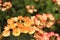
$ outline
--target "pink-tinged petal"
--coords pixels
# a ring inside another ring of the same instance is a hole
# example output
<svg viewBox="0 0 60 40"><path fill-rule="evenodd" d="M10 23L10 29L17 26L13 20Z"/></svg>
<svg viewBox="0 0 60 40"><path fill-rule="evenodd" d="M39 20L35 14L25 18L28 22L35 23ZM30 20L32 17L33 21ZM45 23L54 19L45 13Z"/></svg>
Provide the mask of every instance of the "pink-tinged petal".
<svg viewBox="0 0 60 40"><path fill-rule="evenodd" d="M39 14L36 15L37 19L40 18L38 19L43 20L43 16Z"/></svg>
<svg viewBox="0 0 60 40"><path fill-rule="evenodd" d="M43 12L43 18L46 22L47 18L46 14L44 14Z"/></svg>
<svg viewBox="0 0 60 40"><path fill-rule="evenodd" d="M33 16L32 15L31 20L34 20L35 18L35 16Z"/></svg>
<svg viewBox="0 0 60 40"><path fill-rule="evenodd" d="M36 17L39 17L40 15L41 14L36 14Z"/></svg>
<svg viewBox="0 0 60 40"><path fill-rule="evenodd" d="M35 20L35 24L38 25L40 24L40 21L39 20Z"/></svg>
<svg viewBox="0 0 60 40"><path fill-rule="evenodd" d="M0 4L2 1L3 0L0 0Z"/></svg>
<svg viewBox="0 0 60 40"><path fill-rule="evenodd" d="M52 36L56 33L53 32L49 32L49 35Z"/></svg>
<svg viewBox="0 0 60 40"><path fill-rule="evenodd" d="M52 14L48 14L47 17L51 20L55 20L54 16Z"/></svg>
<svg viewBox="0 0 60 40"><path fill-rule="evenodd" d="M56 33L57 34L53 34L57 37L60 35Z"/></svg>
<svg viewBox="0 0 60 40"><path fill-rule="evenodd" d="M60 40L60 36L56 38L58 39L56 40Z"/></svg>

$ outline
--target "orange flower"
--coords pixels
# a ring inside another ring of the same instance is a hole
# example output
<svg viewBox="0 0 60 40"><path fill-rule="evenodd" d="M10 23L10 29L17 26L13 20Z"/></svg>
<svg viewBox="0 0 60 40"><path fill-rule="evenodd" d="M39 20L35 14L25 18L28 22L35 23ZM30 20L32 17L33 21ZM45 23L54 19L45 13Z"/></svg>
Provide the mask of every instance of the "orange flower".
<svg viewBox="0 0 60 40"><path fill-rule="evenodd" d="M8 29L7 31L3 31L2 35L5 37L6 37L10 36L10 31Z"/></svg>
<svg viewBox="0 0 60 40"><path fill-rule="evenodd" d="M21 32L19 28L15 28L14 30L13 28L12 34L15 36L19 36Z"/></svg>

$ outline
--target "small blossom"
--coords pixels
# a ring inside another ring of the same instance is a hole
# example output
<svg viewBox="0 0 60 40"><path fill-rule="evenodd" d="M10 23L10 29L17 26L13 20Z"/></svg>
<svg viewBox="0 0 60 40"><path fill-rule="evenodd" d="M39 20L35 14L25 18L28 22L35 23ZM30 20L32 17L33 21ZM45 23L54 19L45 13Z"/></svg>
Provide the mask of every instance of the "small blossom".
<svg viewBox="0 0 60 40"><path fill-rule="evenodd" d="M49 28L55 23L53 22L49 22L45 25Z"/></svg>
<svg viewBox="0 0 60 40"><path fill-rule="evenodd" d="M34 28L30 28L29 33L29 34L33 34L35 31L35 29Z"/></svg>
<svg viewBox="0 0 60 40"><path fill-rule="evenodd" d="M21 33L19 28L15 28L14 30L13 28L12 34L15 36L19 36L20 34Z"/></svg>
<svg viewBox="0 0 60 40"><path fill-rule="evenodd" d="M10 36L10 31L8 29L7 31L3 31L2 35L5 37L6 37Z"/></svg>
<svg viewBox="0 0 60 40"><path fill-rule="evenodd" d="M56 20L55 19L54 17L50 12L48 15L47 13L47 17L52 21Z"/></svg>
<svg viewBox="0 0 60 40"><path fill-rule="evenodd" d="M5 2L3 5L3 7L6 7L6 9L10 9L12 6L11 2Z"/></svg>

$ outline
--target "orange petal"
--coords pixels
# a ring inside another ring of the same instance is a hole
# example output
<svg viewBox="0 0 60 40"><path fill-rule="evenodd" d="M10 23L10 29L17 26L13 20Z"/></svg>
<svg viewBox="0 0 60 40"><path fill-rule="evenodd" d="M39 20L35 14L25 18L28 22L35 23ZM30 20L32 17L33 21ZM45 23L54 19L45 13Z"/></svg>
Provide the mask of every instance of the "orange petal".
<svg viewBox="0 0 60 40"><path fill-rule="evenodd" d="M22 20L24 18L22 16L18 16L18 20Z"/></svg>
<svg viewBox="0 0 60 40"><path fill-rule="evenodd" d="M5 26L4 29L6 31L10 29L9 27Z"/></svg>
<svg viewBox="0 0 60 40"><path fill-rule="evenodd" d="M14 23L14 20L10 19L9 20L8 18L7 23L10 24Z"/></svg>
<svg viewBox="0 0 60 40"><path fill-rule="evenodd" d="M11 20L18 21L18 18L16 17L10 19L13 19Z"/></svg>
<svg viewBox="0 0 60 40"><path fill-rule="evenodd" d="M29 28L28 27L24 27L23 26L22 33L28 33Z"/></svg>
<svg viewBox="0 0 60 40"><path fill-rule="evenodd" d="M17 26L20 28L25 26L21 23L17 23Z"/></svg>
<svg viewBox="0 0 60 40"><path fill-rule="evenodd" d="M11 29L12 29L16 28L17 24L9 24L11 25L6 25Z"/></svg>

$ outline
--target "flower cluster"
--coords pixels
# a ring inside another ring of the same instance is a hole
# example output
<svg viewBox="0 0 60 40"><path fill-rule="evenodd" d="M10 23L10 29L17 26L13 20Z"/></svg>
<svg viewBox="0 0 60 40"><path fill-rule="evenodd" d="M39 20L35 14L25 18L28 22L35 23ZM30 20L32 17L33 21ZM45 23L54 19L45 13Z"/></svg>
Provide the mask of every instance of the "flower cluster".
<svg viewBox="0 0 60 40"><path fill-rule="evenodd" d="M37 8L36 10L34 5L30 6L31 5L26 5L26 8L28 12L32 14L33 12L37 12Z"/></svg>
<svg viewBox="0 0 60 40"><path fill-rule="evenodd" d="M12 3L10 2L4 2L3 5L1 0L0 5L0 10L5 11L11 8L12 7Z"/></svg>
<svg viewBox="0 0 60 40"><path fill-rule="evenodd" d="M54 24L55 20L54 16L50 13L48 14L43 13L43 15L39 14L36 14L36 16L32 16L31 18L34 22L36 26L37 27L41 28L45 27L49 28Z"/></svg>
<svg viewBox="0 0 60 40"><path fill-rule="evenodd" d="M48 32L50 33L45 32L42 34L41 34L37 32L34 36L36 39L37 40L50 40L53 35L56 39L56 40L60 40L60 38L59 34L52 32Z"/></svg>
<svg viewBox="0 0 60 40"><path fill-rule="evenodd" d="M31 20L33 20L34 21L35 27L34 28L36 29L35 35L34 36L36 38L36 40L49 40L52 35L58 35L54 33L54 34L53 34L53 32L47 33L45 31L42 30L43 27L47 27L48 28L52 27L55 22L55 19L54 16L50 13L48 14L43 13L42 15L41 14L36 14L36 16L33 16L31 17ZM49 35L47 36L47 35ZM52 34L51 33L52 33ZM50 35L51 34L51 35ZM48 37L49 36L49 37ZM58 37L57 38L58 38Z"/></svg>
<svg viewBox="0 0 60 40"><path fill-rule="evenodd" d="M7 22L8 23L7 26L4 27L4 30L2 34L5 37L9 36L10 35L10 31L12 31L12 33L14 36L19 36L21 33L29 33L29 34L33 34L35 32L35 29L32 26L35 23L32 20L31 21L29 17L22 17L22 16L18 16L18 17L11 18L7 20ZM11 29L11 30L10 30Z"/></svg>
<svg viewBox="0 0 60 40"><path fill-rule="evenodd" d="M41 14L36 14L36 16L32 16L30 19L29 17L23 17L23 16L14 17L7 20L7 26L4 27L4 31L2 33L3 36L6 37L10 35L10 32L12 32L12 33L14 36L19 36L21 33L29 33L30 34L36 33L34 34L34 37L39 40L48 40L53 35L57 37L57 40L59 38L59 35L54 33L51 34L51 32L50 33L46 33L45 31L41 30L43 27L47 27L50 28L54 23L55 22L55 19L54 16L50 13L49 14L45 14L44 12L42 16ZM45 38L46 35L49 35ZM43 37L41 38L41 37ZM44 38L42 39L42 38Z"/></svg>

